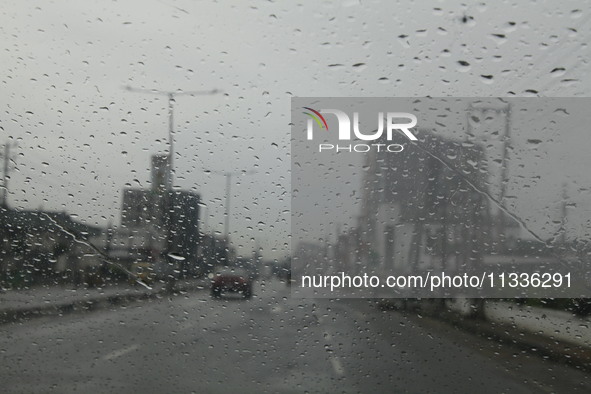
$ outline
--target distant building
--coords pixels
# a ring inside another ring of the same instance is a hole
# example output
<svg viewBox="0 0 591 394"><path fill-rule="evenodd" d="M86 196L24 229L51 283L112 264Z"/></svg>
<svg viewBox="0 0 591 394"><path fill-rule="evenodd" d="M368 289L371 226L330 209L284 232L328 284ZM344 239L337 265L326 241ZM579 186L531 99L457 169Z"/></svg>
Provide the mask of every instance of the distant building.
<svg viewBox="0 0 591 394"><path fill-rule="evenodd" d="M329 246L325 243L299 242L293 252L293 258L297 263L299 267L303 267L306 270L314 270L323 268L322 263L329 255Z"/></svg>
<svg viewBox="0 0 591 394"><path fill-rule="evenodd" d="M173 254L183 257L189 265L195 265L197 260L199 243L199 212L200 196L195 193L177 190L173 191L165 191L161 194L149 189L123 189L123 203L121 217L121 227L127 231L132 231L149 234L142 238L136 238L129 250L145 249L148 255L148 249L153 252L154 246L162 248L159 252Z"/></svg>
<svg viewBox="0 0 591 394"><path fill-rule="evenodd" d="M152 168L151 166L152 189L156 191L172 190L172 178L170 160L168 154L155 154L157 155L152 155L151 160Z"/></svg>
<svg viewBox="0 0 591 394"><path fill-rule="evenodd" d="M368 169L363 180L362 208L357 237L359 241L358 249L366 254L359 258L378 269L410 271L436 268L450 269L479 263L479 254L490 234L489 224L486 219L489 213L488 199L483 195L488 192L484 148L480 145L441 137L424 131L417 144L410 145L401 153L375 152L367 156L366 165Z"/></svg>
<svg viewBox="0 0 591 394"><path fill-rule="evenodd" d="M174 191L170 193L170 221L168 237L171 252L183 257L194 264L196 263L200 238L199 229L199 211L200 197L198 194L186 191Z"/></svg>
<svg viewBox="0 0 591 394"><path fill-rule="evenodd" d="M86 224L73 220L71 216L64 212L56 212L37 210L21 210L5 208L0 208L0 280L6 285L13 285L30 284L55 280L58 272L69 272L77 276L78 259L72 256L61 271L57 260L63 260L62 256L67 256L75 245L101 233L101 229L96 226Z"/></svg>
<svg viewBox="0 0 591 394"><path fill-rule="evenodd" d="M162 228L165 223L165 205L164 192L160 194L151 189L137 189L127 188L123 190L123 198L121 216L121 225L128 228L141 227L149 227Z"/></svg>
<svg viewBox="0 0 591 394"><path fill-rule="evenodd" d="M200 196L192 192L180 190L171 190L170 185L170 169L167 155L153 155L152 160L152 189L127 188L123 190L123 199L121 215L121 227L118 231L119 235L129 233L129 242L127 246L119 250L119 254L127 252L131 261L142 255L150 256L162 254L178 256L182 268L188 272L199 270L198 266L202 264L199 260L199 214ZM117 236L116 238L125 238L125 236ZM118 251L113 249L113 254Z"/></svg>

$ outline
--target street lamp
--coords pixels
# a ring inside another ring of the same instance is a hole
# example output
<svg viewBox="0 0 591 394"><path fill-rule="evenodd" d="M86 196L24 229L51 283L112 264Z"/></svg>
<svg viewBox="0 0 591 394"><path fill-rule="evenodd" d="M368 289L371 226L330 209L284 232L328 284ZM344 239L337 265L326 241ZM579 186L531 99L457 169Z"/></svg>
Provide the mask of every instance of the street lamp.
<svg viewBox="0 0 591 394"><path fill-rule="evenodd" d="M169 145L170 145L168 158L170 171L170 185L168 185L169 189L172 189L174 172L173 161L174 150L173 145L174 123L174 108L173 104L176 96L195 96L212 95L222 92L217 89L206 91L183 91L179 90L175 91L167 91L155 89L149 89L135 88L128 85L123 88L128 91L138 93L165 96L168 98L169 116Z"/></svg>
<svg viewBox="0 0 591 394"><path fill-rule="evenodd" d="M224 230L225 238L228 239L229 235L229 224L230 214L231 180L232 176L241 175L251 175L256 173L256 170L229 172L231 171L216 171L204 169L205 173L213 173L218 175L222 175L226 177L226 188L225 217Z"/></svg>
<svg viewBox="0 0 591 394"><path fill-rule="evenodd" d="M473 135L470 120L472 112L486 113L488 111L504 115L505 119L504 126L504 133L502 141L502 156L501 161L500 190L498 204L502 207L504 207L506 192L508 181L508 158L511 140L511 125L512 107L510 102L506 102L501 106L476 106L472 103L468 104L467 115L467 129L468 135ZM504 249L506 238L499 236L505 233L506 219L504 211L500 210L497 215L496 228L496 235L498 238L498 245Z"/></svg>
<svg viewBox="0 0 591 394"><path fill-rule="evenodd" d="M8 204L7 199L8 189L9 173L11 169L10 167L11 155L10 151L11 147L16 147L18 146L17 142L6 142L4 146L3 165L3 172L2 195L2 199L0 205L5 208L8 208Z"/></svg>

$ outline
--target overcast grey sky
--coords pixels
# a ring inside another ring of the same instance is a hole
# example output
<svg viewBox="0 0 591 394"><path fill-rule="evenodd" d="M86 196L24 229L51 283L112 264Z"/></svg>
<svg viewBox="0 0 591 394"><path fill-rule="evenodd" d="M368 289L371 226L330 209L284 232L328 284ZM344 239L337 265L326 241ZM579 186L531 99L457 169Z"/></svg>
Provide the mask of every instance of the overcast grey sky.
<svg viewBox="0 0 591 394"><path fill-rule="evenodd" d="M181 97L175 104L177 186L199 192L208 206L208 230L223 230L224 178L203 173L203 168L221 171L258 170L257 174L242 177L233 189L232 230L242 253L249 253L257 238L268 258L286 255L289 240L290 98L294 96L532 96L587 96L591 86L588 45L591 25L587 1L499 1L464 4L459 1L423 2L329 1L271 2L219 2L183 0L91 1L3 1L0 6L1 84L0 142L18 139L8 201L14 207L65 210L88 222L104 225L110 220L118 223L122 186L148 187L150 154L167 151L167 103L164 98L127 92L122 87L195 90L223 89L224 94L210 97ZM561 175L546 176L540 205L555 213L559 202ZM517 186L512 190L515 210L525 215L532 195ZM591 161L584 151L571 158L579 169L589 167ZM583 186L579 179L569 179L570 193L579 200ZM509 172L521 169L516 160ZM578 232L583 227L581 218L575 226ZM581 137L572 146L582 144Z"/></svg>

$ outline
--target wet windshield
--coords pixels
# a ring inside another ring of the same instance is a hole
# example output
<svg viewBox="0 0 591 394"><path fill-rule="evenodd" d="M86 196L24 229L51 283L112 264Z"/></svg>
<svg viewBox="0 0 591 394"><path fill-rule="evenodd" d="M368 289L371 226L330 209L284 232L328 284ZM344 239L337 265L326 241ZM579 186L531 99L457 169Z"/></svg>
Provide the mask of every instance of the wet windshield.
<svg viewBox="0 0 591 394"><path fill-rule="evenodd" d="M0 8L0 82L0 377L2 392L355 393L591 392L590 274L591 208L588 142L591 19L587 2L394 2L365 0L278 2L163 0L93 2L4 1Z"/></svg>

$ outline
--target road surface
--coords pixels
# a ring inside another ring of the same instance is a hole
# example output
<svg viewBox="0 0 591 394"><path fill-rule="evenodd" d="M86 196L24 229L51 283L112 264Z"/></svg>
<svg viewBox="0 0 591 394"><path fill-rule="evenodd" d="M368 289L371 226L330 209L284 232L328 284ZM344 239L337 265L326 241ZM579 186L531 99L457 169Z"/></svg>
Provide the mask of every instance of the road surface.
<svg viewBox="0 0 591 394"><path fill-rule="evenodd" d="M591 392L591 380L585 373L449 327L443 323L414 314L405 315L394 311L381 311L366 300L304 300L291 298L288 288L280 281L257 282L254 297L249 302L236 298L211 299L206 290L187 293L183 295L139 302L88 313L43 318L0 326L0 347L2 392L26 392L87 393L94 392L191 393L304 393L394 393L398 392L491 393Z"/></svg>

